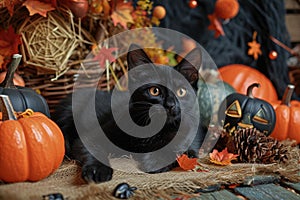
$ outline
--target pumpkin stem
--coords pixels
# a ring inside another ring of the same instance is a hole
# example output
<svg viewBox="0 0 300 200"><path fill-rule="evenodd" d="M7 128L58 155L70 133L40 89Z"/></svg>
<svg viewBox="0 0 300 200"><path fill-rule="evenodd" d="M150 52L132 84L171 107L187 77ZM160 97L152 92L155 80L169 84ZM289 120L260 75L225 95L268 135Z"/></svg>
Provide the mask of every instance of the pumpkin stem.
<svg viewBox="0 0 300 200"><path fill-rule="evenodd" d="M295 86L291 84L289 84L286 89L282 98L282 100L281 104L285 105L290 106L290 104L291 98L295 88Z"/></svg>
<svg viewBox="0 0 300 200"><path fill-rule="evenodd" d="M12 60L10 66L8 68L7 73L4 80L0 85L0 87L7 88L15 88L15 86L13 82L14 74L17 68L18 67L22 57L23 56L19 54L15 54L12 56Z"/></svg>
<svg viewBox="0 0 300 200"><path fill-rule="evenodd" d="M260 86L260 84L258 83L254 83L248 87L247 90L247 96L251 98L254 98L253 93L253 88L257 87L258 89Z"/></svg>
<svg viewBox="0 0 300 200"><path fill-rule="evenodd" d="M6 95L0 95L0 108L2 112L2 121L11 120L15 120L17 119L14 113L16 112L14 110L12 104L8 96Z"/></svg>

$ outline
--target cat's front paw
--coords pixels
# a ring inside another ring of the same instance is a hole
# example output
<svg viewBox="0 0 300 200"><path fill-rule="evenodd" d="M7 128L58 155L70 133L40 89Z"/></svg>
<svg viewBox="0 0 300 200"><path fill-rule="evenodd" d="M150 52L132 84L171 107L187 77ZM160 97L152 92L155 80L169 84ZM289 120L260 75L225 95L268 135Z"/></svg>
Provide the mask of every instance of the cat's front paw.
<svg viewBox="0 0 300 200"><path fill-rule="evenodd" d="M85 181L89 182L93 182L98 183L108 181L112 179L113 170L112 168L102 164L91 164L89 165L84 165L82 168L82 177Z"/></svg>

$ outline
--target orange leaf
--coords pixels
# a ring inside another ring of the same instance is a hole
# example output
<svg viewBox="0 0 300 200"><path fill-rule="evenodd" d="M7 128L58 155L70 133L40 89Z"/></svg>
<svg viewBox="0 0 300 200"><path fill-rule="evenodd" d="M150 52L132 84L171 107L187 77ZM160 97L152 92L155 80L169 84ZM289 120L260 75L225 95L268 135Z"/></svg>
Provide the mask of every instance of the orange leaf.
<svg viewBox="0 0 300 200"><path fill-rule="evenodd" d="M179 165L182 169L188 171L186 170L191 170L196 169L194 168L198 165L197 158L189 158L186 154L182 154L182 155L177 157L177 161Z"/></svg>
<svg viewBox="0 0 300 200"><path fill-rule="evenodd" d="M130 2L122 1L124 0L119 0L116 5L115 10L112 12L111 17L113 21L115 26L119 23L120 24L126 29L127 29L127 23L133 23L133 19L131 14L133 10L133 7L131 3Z"/></svg>
<svg viewBox="0 0 300 200"><path fill-rule="evenodd" d="M22 4L24 5L22 6L26 6L31 16L35 14L39 14L44 17L47 17L47 12L54 10L55 10L55 7L51 4L54 2L47 3L36 0L28 0Z"/></svg>
<svg viewBox="0 0 300 200"><path fill-rule="evenodd" d="M15 34L14 29L12 26L9 26L7 30L0 30L0 55L2 55L4 57L10 57L14 54L19 52L18 47L21 43L21 35L17 34Z"/></svg>
<svg viewBox="0 0 300 200"><path fill-rule="evenodd" d="M258 59L258 55L261 55L262 53L261 49L260 48L261 45L254 40L252 42L248 42L248 46L251 48L248 50L248 55L253 55L254 59L256 60Z"/></svg>
<svg viewBox="0 0 300 200"><path fill-rule="evenodd" d="M210 25L208 27L209 30L211 30L215 31L215 33L214 37L217 38L221 35L223 36L225 35L222 25L218 19L217 18L215 14L210 14L212 15L208 15L208 17L210 21Z"/></svg>
<svg viewBox="0 0 300 200"><path fill-rule="evenodd" d="M109 16L109 14L111 7L108 1L109 0L92 0L90 5L90 10L92 13L97 15L102 13L103 12L105 18Z"/></svg>
<svg viewBox="0 0 300 200"><path fill-rule="evenodd" d="M210 158L210 160L211 162L216 164L219 165L227 165L231 164L231 161L236 159L236 158L238 155L230 153L226 150L228 149L226 147L223 151L219 152L217 151L219 150L214 149L212 153L209 154Z"/></svg>
<svg viewBox="0 0 300 200"><path fill-rule="evenodd" d="M118 49L116 48L109 48L103 47L99 50L98 49L98 52L95 48L94 51L97 51L97 52L94 58L92 59L99 61L99 63L100 67L105 68L106 60L110 62L108 63L114 62L116 59L114 55L112 54Z"/></svg>

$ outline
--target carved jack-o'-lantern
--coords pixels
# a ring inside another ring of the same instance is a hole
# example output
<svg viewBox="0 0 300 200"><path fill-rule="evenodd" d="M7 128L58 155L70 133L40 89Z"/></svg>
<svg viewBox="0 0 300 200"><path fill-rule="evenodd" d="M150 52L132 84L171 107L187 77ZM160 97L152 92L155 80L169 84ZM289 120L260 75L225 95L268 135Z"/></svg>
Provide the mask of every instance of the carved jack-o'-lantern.
<svg viewBox="0 0 300 200"><path fill-rule="evenodd" d="M270 135L274 128L276 120L275 112L271 104L261 99L253 98L252 91L254 87L259 87L259 84L255 83L248 87L247 91L247 95L237 93L229 94L221 104L219 108L218 117L219 121L222 125L228 132L232 132L238 128L255 128L259 130L267 135Z"/></svg>

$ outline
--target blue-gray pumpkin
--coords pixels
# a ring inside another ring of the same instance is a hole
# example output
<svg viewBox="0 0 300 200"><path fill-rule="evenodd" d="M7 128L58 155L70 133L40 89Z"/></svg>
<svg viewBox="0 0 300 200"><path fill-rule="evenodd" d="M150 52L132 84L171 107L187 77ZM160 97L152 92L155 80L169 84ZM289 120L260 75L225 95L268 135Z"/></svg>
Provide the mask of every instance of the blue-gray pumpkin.
<svg viewBox="0 0 300 200"><path fill-rule="evenodd" d="M247 96L239 93L234 93L227 96L222 103L219 109L218 115L219 119L218 120L225 130L230 133L239 128L255 128L262 132L267 136L271 134L275 126L276 120L276 115L272 105L266 101L258 98L254 98L252 92L253 88L259 87L259 83L254 83L248 87L247 92Z"/></svg>
<svg viewBox="0 0 300 200"><path fill-rule="evenodd" d="M209 124L213 125L217 125L218 123L218 113L219 107L223 100L230 94L235 93L235 89L233 87L219 79L218 80L214 79L214 81L205 81L201 78L199 78L198 83L198 89L197 94L199 105L201 121L204 126L209 126Z"/></svg>
<svg viewBox="0 0 300 200"><path fill-rule="evenodd" d="M16 112L24 112L25 110L30 108L36 112L40 112L44 114L48 117L50 117L50 113L48 105L44 97L39 94L32 89L30 88L25 87L17 86L14 85L13 80L14 73L18 66L22 56L18 54L14 54L6 75L4 80L0 85L0 94L8 95Z"/></svg>

